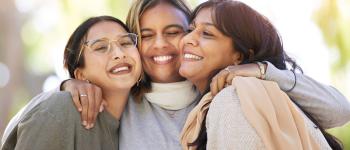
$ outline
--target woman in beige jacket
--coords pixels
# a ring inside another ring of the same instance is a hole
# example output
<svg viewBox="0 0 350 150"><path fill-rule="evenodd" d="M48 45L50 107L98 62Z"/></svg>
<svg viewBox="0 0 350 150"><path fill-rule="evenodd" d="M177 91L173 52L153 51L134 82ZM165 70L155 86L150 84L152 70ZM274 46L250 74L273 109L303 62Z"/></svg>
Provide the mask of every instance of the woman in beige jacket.
<svg viewBox="0 0 350 150"><path fill-rule="evenodd" d="M181 141L184 149L332 149L341 149L341 145L331 136L322 134L323 130L311 116L307 117L274 82L259 80L255 78L249 78L237 77L232 80L234 74L230 74L230 68L225 69L217 76L213 78L219 71L230 65L237 65L257 62L254 67L259 68L256 76L263 80L266 67L273 65L282 70L286 70L289 63L293 71L297 68L296 63L287 56L283 48L281 39L273 25L263 16L242 2L229 0L214 0L202 3L195 10L192 17L189 33L182 39L183 57L180 69L180 74L192 81L203 95L211 88L214 95L218 85L223 87L223 83L232 81L232 85L225 88L214 97L209 93L205 95L199 103L190 113L183 129ZM210 80L214 81L209 86Z"/></svg>

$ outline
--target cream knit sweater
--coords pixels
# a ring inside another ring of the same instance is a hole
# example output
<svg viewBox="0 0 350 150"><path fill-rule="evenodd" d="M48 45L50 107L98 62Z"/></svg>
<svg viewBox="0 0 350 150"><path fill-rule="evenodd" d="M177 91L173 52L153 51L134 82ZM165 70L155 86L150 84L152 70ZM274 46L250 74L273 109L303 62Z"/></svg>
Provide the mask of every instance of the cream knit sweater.
<svg viewBox="0 0 350 150"><path fill-rule="evenodd" d="M266 149L264 145L259 136L255 130L249 123L245 117L242 111L240 101L235 90L232 86L228 86L215 96L215 97L212 101L207 116L206 124L208 140L207 143L207 150L230 150L234 149L243 150L245 149L250 150L262 150ZM320 149L331 149L327 143L320 130L316 128L313 122L311 121L302 113L310 135L311 135L320 146ZM302 111L299 109L300 113Z"/></svg>

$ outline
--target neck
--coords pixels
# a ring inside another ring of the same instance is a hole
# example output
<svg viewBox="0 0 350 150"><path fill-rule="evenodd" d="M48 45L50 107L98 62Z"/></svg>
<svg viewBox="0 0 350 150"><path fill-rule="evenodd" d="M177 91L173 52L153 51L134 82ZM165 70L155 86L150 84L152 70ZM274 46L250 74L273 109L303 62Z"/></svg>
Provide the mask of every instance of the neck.
<svg viewBox="0 0 350 150"><path fill-rule="evenodd" d="M208 80L201 80L199 81L194 81L193 83L202 95L206 93L203 92L205 92L208 84Z"/></svg>
<svg viewBox="0 0 350 150"><path fill-rule="evenodd" d="M107 106L105 107L108 112L112 114L112 116L119 120L121 116L127 102L130 90L130 89L125 90L125 89L121 90L116 90L105 92L103 92L103 97L106 101L107 102Z"/></svg>

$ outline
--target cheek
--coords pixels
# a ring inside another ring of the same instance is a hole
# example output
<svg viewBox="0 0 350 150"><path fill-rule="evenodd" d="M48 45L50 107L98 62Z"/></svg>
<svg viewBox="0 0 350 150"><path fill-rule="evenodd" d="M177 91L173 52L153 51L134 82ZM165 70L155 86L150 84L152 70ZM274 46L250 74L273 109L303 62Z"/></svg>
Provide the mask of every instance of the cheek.
<svg viewBox="0 0 350 150"><path fill-rule="evenodd" d="M140 65L141 62L140 53L136 50L132 51L129 53L129 55L134 61L135 61L136 65Z"/></svg>
<svg viewBox="0 0 350 150"><path fill-rule="evenodd" d="M89 70L100 70L105 68L106 66L106 65L108 58L103 58L95 56L90 58L88 57L86 57L85 62L85 68ZM86 61L87 60L89 61Z"/></svg>
<svg viewBox="0 0 350 150"><path fill-rule="evenodd" d="M140 54L136 48L134 49L136 50L132 50L128 52L128 56L135 62L135 67L140 68L142 68Z"/></svg>
<svg viewBox="0 0 350 150"><path fill-rule="evenodd" d="M183 44L182 39L183 36L178 36L180 37L176 37L170 41L170 42L175 49L176 49L179 53L181 49L180 49L182 46L182 42Z"/></svg>
<svg viewBox="0 0 350 150"><path fill-rule="evenodd" d="M206 54L206 57L210 57L209 58L207 62L209 66L212 66L212 70L220 69L224 68L229 65L232 65L234 60L233 59L233 51L230 46L226 46L222 45L220 47L220 44L215 44L218 46L213 46L208 49L209 50Z"/></svg>
<svg viewBox="0 0 350 150"><path fill-rule="evenodd" d="M179 50L182 52L184 45L184 38L181 38L178 45L179 45Z"/></svg>
<svg viewBox="0 0 350 150"><path fill-rule="evenodd" d="M149 47L149 45L147 45L147 42L143 42L139 51L139 55L142 57L144 57L145 56L147 51L148 51Z"/></svg>
<svg viewBox="0 0 350 150"><path fill-rule="evenodd" d="M217 57L219 59L216 61L220 62L218 66L218 69L222 69L228 67L226 66L234 65L235 59L234 61L233 52L231 51L225 51L227 52L222 52L222 55L221 55Z"/></svg>

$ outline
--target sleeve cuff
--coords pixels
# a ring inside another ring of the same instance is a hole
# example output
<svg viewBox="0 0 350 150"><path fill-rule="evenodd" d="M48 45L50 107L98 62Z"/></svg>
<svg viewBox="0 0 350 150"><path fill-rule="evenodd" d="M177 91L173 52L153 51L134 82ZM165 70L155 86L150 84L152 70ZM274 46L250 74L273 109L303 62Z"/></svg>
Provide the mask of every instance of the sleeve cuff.
<svg viewBox="0 0 350 150"><path fill-rule="evenodd" d="M268 64L267 65L265 76L265 79L269 81L275 81L284 92L288 91L293 88L294 84L296 78L295 79L294 74L292 71L288 70L281 70L275 67L274 65L267 61L263 61Z"/></svg>

